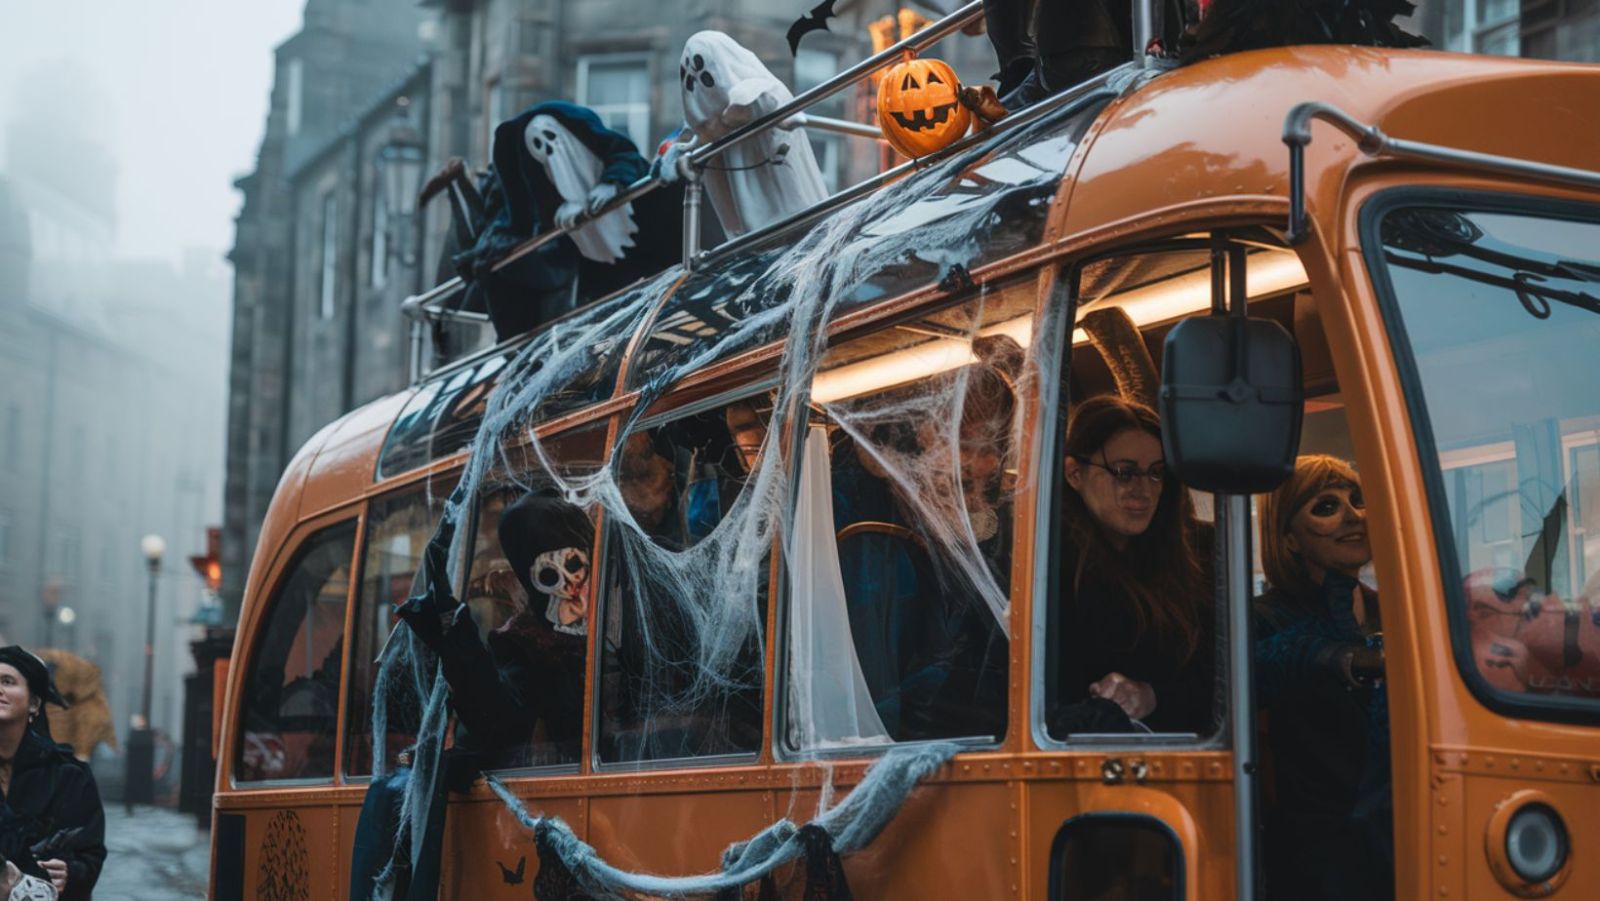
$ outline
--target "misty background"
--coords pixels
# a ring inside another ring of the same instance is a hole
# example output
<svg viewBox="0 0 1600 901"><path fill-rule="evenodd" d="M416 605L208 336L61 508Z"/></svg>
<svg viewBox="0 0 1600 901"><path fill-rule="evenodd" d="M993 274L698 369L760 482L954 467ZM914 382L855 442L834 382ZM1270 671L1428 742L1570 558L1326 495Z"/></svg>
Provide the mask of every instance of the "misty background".
<svg viewBox="0 0 1600 901"><path fill-rule="evenodd" d="M0 1L0 327L0 644L61 648L99 665L119 744L141 706L147 592L152 584L140 540L158 534L167 545L153 582L156 606L151 726L175 739L182 730L183 675L195 668L188 643L199 637L215 600L188 557L207 554L207 527L221 524L232 271L226 257L241 199L232 181L253 168L272 87L274 47L299 28L304 0L158 0L133 4L102 0ZM96 769L114 779L117 766Z"/></svg>

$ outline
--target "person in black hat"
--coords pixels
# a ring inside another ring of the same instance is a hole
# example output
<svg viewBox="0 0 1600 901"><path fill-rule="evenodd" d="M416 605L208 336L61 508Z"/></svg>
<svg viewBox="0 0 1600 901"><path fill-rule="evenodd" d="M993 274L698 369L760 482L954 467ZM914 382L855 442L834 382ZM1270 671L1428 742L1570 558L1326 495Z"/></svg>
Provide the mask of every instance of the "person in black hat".
<svg viewBox="0 0 1600 901"><path fill-rule="evenodd" d="M103 805L88 765L74 758L71 748L51 740L44 703L68 706L54 686L47 664L31 653L16 645L0 648L0 854L26 875L50 880L61 899L89 899L106 856Z"/></svg>
<svg viewBox="0 0 1600 901"><path fill-rule="evenodd" d="M506 509L500 518L499 533L503 553L526 593L529 605L488 635L487 653L467 606L449 595L447 579L397 610L422 641L438 654L451 692L451 703L466 731L466 745L488 755L526 743L542 721L545 743L559 760L541 760L537 763L576 761L581 729L585 653L590 601L589 556L593 542L593 527L584 511L558 498L529 494ZM440 559L450 540L445 534ZM442 540L437 534L430 549Z"/></svg>

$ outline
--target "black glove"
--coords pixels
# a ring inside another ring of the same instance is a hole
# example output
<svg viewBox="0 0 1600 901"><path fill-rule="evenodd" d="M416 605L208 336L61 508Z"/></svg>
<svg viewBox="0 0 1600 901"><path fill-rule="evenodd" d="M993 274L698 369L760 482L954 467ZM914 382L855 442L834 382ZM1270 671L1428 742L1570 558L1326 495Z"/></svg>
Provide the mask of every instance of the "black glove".
<svg viewBox="0 0 1600 901"><path fill-rule="evenodd" d="M448 514L442 518L434 534L425 548L417 582L419 592L396 609L396 613L429 648L438 653L443 642L445 631L454 619L461 604L452 594L448 569L448 554L456 526Z"/></svg>

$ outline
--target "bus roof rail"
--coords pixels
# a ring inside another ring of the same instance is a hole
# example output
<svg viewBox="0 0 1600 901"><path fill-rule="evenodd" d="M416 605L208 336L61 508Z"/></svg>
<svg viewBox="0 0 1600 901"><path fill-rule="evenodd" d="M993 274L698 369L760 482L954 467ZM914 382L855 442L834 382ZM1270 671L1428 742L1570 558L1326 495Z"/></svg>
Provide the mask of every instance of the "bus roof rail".
<svg viewBox="0 0 1600 901"><path fill-rule="evenodd" d="M1311 124L1318 119L1328 122L1355 140L1359 149L1370 158L1382 155L1444 163L1590 188L1600 188L1600 172L1586 170L1391 137L1373 124L1363 123L1334 105L1318 101L1302 102L1292 108L1285 118L1282 139L1289 149L1289 190L1290 212L1286 237L1290 244L1298 244L1308 236L1304 184L1304 150L1311 140Z"/></svg>

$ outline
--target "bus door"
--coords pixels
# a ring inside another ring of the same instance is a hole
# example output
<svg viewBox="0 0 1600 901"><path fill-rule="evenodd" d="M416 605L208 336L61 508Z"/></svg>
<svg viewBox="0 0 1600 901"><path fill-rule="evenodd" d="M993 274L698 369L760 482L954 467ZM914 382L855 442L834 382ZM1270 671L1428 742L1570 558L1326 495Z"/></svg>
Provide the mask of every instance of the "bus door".
<svg viewBox="0 0 1600 901"><path fill-rule="evenodd" d="M1261 587L1259 568L1252 565L1251 499L1193 491L1176 482L1158 445L1156 464L1106 458L1106 442L1068 434L1069 419L1116 399L1158 410L1164 339L1184 319L1211 315L1214 292L1228 289L1227 257L1243 262L1237 297L1249 302L1249 312L1321 347L1314 303L1300 259L1272 231L1235 229L1222 243L1205 234L1160 240L1092 257L1064 270L1053 302L1072 311L1058 335L1060 368L1044 381L1039 447L1039 486L1033 639L1032 739L1048 754L1027 791L1026 817L1032 890L1043 897L1213 898L1234 896L1237 880L1254 867L1235 830L1253 828L1255 802L1238 785L1238 770L1251 756L1232 753L1241 731L1238 681L1230 675L1230 640ZM1306 408L1327 412L1326 427L1307 433L1308 449L1351 455L1337 387L1323 349L1306 374L1316 396ZM1116 515L1095 513L1092 478L1105 481L1105 498L1157 504L1148 526L1129 525L1120 552L1101 544L1111 527L1084 528ZM1129 613L1123 578L1148 591L1137 614ZM1131 709L1121 702L1113 675L1137 685ZM1246 702L1242 730L1254 745L1254 706ZM1074 428L1095 429L1088 415Z"/></svg>
<svg viewBox="0 0 1600 901"><path fill-rule="evenodd" d="M1397 480L1396 494L1415 508L1420 522L1402 547L1414 555L1412 589L1423 684L1411 713L1420 724L1396 766L1410 771L1405 784L1418 787L1405 802L1428 836L1409 856L1450 866L1421 866L1410 885L1439 897L1500 889L1525 897L1600 895L1600 861L1580 851L1600 843L1600 587L1600 528L1600 380L1593 359L1600 342L1600 202L1552 199L1510 186L1475 190L1420 184L1414 179L1371 184L1357 215L1365 273L1352 272L1352 283L1374 288L1412 434L1397 439L1396 467L1416 468L1421 480Z"/></svg>

